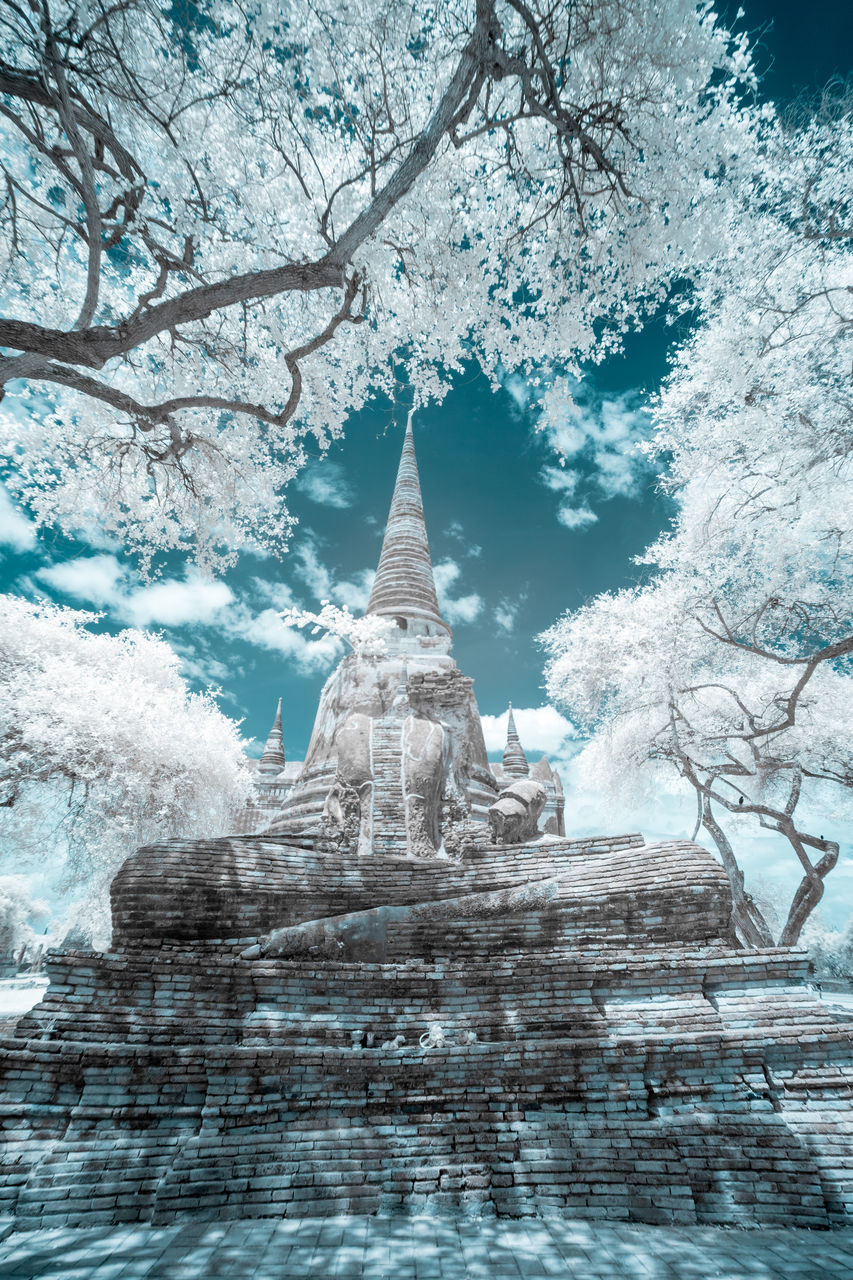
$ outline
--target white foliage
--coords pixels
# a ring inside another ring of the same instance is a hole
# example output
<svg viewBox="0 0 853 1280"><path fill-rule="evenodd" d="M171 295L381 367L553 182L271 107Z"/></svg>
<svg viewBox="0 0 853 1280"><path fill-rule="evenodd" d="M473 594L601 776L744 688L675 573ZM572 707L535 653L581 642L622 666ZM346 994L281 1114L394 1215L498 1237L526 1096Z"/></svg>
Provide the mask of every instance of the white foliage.
<svg viewBox="0 0 853 1280"><path fill-rule="evenodd" d="M155 838L215 834L226 831L235 810L249 795L251 784L236 725L220 712L211 694L190 694L179 673L179 660L162 638L128 630L115 637L87 630L91 614L5 596L0 619L0 827L4 851L19 867L49 863L59 851L67 851L66 884L77 884L94 894L102 912L110 878L137 846Z"/></svg>
<svg viewBox="0 0 853 1280"><path fill-rule="evenodd" d="M677 0L614 0L517 6L502 0L449 0L439 6L376 0L217 3L168 11L150 0L106 8L84 40L79 27L92 19L71 0L50 0L54 47L70 47L64 72L86 144L94 111L108 152L90 152L98 227L80 206L87 162L63 123L62 92L41 25L21 6L8 15L9 109L1 155L10 195L0 204L6 349L32 352L4 370L10 385L0 420L0 443L19 495L37 518L69 530L100 525L142 554L182 546L206 562L228 561L241 545L283 543L292 523L280 495L312 451L339 435L348 415L382 392L395 397L403 365L417 405L446 395L450 373L474 356L492 381L545 364L576 375L583 361L600 360L682 280L720 253L730 216L732 183L755 170L756 117L739 96L754 80L744 39L731 37L708 6ZM283 356L323 333L339 308L347 280L354 288L350 309L331 339L299 359L301 398L295 416L283 414L297 377ZM174 301L173 319L113 356L103 347ZM260 274L307 266L322 284L256 287ZM188 319L181 307L207 284L222 285L224 301ZM144 406L182 403L160 418L125 408L129 398ZM545 396L543 425L558 428L559 396ZM33 100L32 81L45 82L52 105ZM467 86L445 118L460 76ZM611 484L630 483L624 462ZM410 182L405 169L429 160Z"/></svg>
<svg viewBox="0 0 853 1280"><path fill-rule="evenodd" d="M849 101L841 97L795 129L768 123L762 169L741 187L741 209L728 228L727 248L697 283L702 322L680 351L655 409L657 434L649 452L667 458L664 482L680 503L672 529L642 557L654 572L648 585L599 598L555 624L544 637L549 651L548 692L594 733L583 762L591 776L640 791L654 785L655 770L674 767L693 786L706 787L734 841L742 813L787 836L811 888L786 925L786 940L795 940L808 906L815 906L838 846L796 828L801 800L817 812L848 811L853 781L851 650L853 646L853 506L850 502L851 468L850 360L853 204L853 134ZM808 864L820 856L822 871L816 879Z"/></svg>
<svg viewBox="0 0 853 1280"><path fill-rule="evenodd" d="M322 600L320 612L316 613L294 607L281 612L279 616L286 627L310 628L312 635L324 634L343 640L359 655L380 657L386 655L388 639L397 631L397 625L393 619L373 614L355 618L346 605L340 607Z"/></svg>
<svg viewBox="0 0 853 1280"><path fill-rule="evenodd" d="M24 946L35 941L36 935L28 922L32 914L44 914L46 910L46 903L33 898L27 879L19 875L2 875L0 879L0 960L9 955L16 957Z"/></svg>
<svg viewBox="0 0 853 1280"><path fill-rule="evenodd" d="M812 918L805 927L801 940L802 944L808 948L815 967L816 978L853 979L853 917L852 915L845 928L841 930L830 928L818 918Z"/></svg>

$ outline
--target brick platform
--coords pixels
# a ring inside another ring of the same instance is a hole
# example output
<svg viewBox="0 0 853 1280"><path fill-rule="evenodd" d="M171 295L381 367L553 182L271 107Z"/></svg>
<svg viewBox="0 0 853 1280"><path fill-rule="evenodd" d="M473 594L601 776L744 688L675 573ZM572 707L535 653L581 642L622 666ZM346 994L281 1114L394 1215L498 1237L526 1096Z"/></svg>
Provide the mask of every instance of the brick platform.
<svg viewBox="0 0 853 1280"><path fill-rule="evenodd" d="M637 836L608 841L552 841L517 849L494 849L460 864L326 857L273 840L245 838L141 850L114 882L115 951L105 956L74 952L50 956L51 988L6 1044L2 1121L7 1145L0 1208L23 1226L270 1217L437 1212L516 1217L541 1214L665 1224L729 1223L824 1227L848 1222L853 1204L853 1036L806 986L808 962L802 951L737 951L727 934L728 892L722 870L702 848L681 842L642 847ZM388 931L386 963L316 957L247 960L239 954L264 929L375 905L445 899L557 875L561 890L548 909L508 917L397 926ZM439 1025L444 1044L422 1047L420 1038Z"/></svg>
<svg viewBox="0 0 853 1280"><path fill-rule="evenodd" d="M357 1278L367 1280L661 1280L848 1280L853 1271L853 1228L820 1234L775 1228L745 1232L722 1228L669 1228L557 1220L468 1222L460 1219L340 1218L181 1224L158 1228L143 1226L103 1229L64 1229L16 1233L0 1244L0 1272L6 1280L199 1280L305 1280L306 1276Z"/></svg>

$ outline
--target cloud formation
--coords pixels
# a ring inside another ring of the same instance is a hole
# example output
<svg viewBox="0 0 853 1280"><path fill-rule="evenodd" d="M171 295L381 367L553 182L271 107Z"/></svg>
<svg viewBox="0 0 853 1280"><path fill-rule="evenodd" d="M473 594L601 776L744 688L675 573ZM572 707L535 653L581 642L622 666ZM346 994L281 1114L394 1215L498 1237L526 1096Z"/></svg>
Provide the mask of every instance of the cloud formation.
<svg viewBox="0 0 853 1280"><path fill-rule="evenodd" d="M444 529L445 536L451 538L462 546L464 555L474 558L479 557L482 553L482 546L471 542L461 522L453 519Z"/></svg>
<svg viewBox="0 0 853 1280"><path fill-rule="evenodd" d="M143 586L130 586L124 569L113 554L79 557L40 569L35 576L53 590L93 605L108 608L119 620L142 629L152 625L180 626L197 624L209 626L234 598L233 592L224 582L205 579L189 570L185 579L165 579Z"/></svg>
<svg viewBox="0 0 853 1280"><path fill-rule="evenodd" d="M568 504L562 504L557 510L557 519L563 526L571 530L582 529L598 522L599 516L587 505L575 508Z"/></svg>
<svg viewBox="0 0 853 1280"><path fill-rule="evenodd" d="M574 495L581 477L579 472L565 467L565 463L559 466L553 466L547 465L542 467L539 474L542 482L548 488L563 495L568 498Z"/></svg>
<svg viewBox="0 0 853 1280"><path fill-rule="evenodd" d="M124 572L115 556L110 554L79 557L39 569L35 577L53 590L89 604L115 606L122 598L120 583Z"/></svg>
<svg viewBox="0 0 853 1280"><path fill-rule="evenodd" d="M202 688L217 687L220 691L221 700L234 706L238 705L236 695L228 689L227 683L232 673L231 668L210 653L206 647L185 644L174 639L170 639L171 648L179 655L181 672L186 678Z"/></svg>
<svg viewBox="0 0 853 1280"><path fill-rule="evenodd" d="M309 534L294 551L294 571L317 602L327 600L340 606L347 606L353 614L363 613L367 607L376 571L371 568L360 569L351 579L336 579L332 571L321 561L315 539Z"/></svg>
<svg viewBox="0 0 853 1280"><path fill-rule="evenodd" d="M494 611L494 620L499 630L509 634L514 630L519 610L525 598L523 596L514 601L507 598L501 599Z"/></svg>
<svg viewBox="0 0 853 1280"><path fill-rule="evenodd" d="M230 638L274 652L286 657L298 674L306 676L327 670L343 654L343 644L336 638L327 634L315 637L299 628L285 625L276 609L266 608L256 614L245 602L239 602L229 609L222 620L222 629Z"/></svg>
<svg viewBox="0 0 853 1280"><path fill-rule="evenodd" d="M445 620L452 626L461 623L471 623L483 612L484 602L479 593L473 593L463 596L452 596L451 589L461 575L460 566L450 558L446 558L433 566L433 573L440 609Z"/></svg>
<svg viewBox="0 0 853 1280"><path fill-rule="evenodd" d="M574 738L575 731L572 723L552 706L547 704L537 708L513 708L513 714L521 743L526 752L553 755L565 747L567 741ZM494 753L503 751L506 743L508 712L504 711L499 716L481 715L487 752Z"/></svg>
<svg viewBox="0 0 853 1280"><path fill-rule="evenodd" d="M222 610L232 602L234 594L224 582L207 580L189 573L185 580L167 579L133 591L125 601L126 614L135 626L143 627L155 624L178 626L195 624L206 625L213 623Z"/></svg>
<svg viewBox="0 0 853 1280"><path fill-rule="evenodd" d="M591 506L591 501L616 497L639 498L650 466L647 456L638 446L651 435L651 419L641 390L631 390L611 396L599 392L592 377L578 380L555 376L545 370L538 370L525 379L514 373L503 381L519 412L541 431L560 458L560 466L547 465L540 470L540 480L547 488L561 496L556 517L565 528L581 529L594 523L597 517ZM567 501L581 495L581 503ZM573 467L566 467L566 460L572 461Z"/></svg>
<svg viewBox="0 0 853 1280"><path fill-rule="evenodd" d="M12 501L4 485L0 484L0 545L8 546L19 552L25 552L33 549L36 544L35 526Z"/></svg>
<svg viewBox="0 0 853 1280"><path fill-rule="evenodd" d="M573 386L554 384L542 397L542 425L549 441L562 459L575 459L589 468L589 480L604 498L640 496L641 479L648 471L648 458L637 446L650 437L651 421L640 392L632 390L615 396L602 396L589 380ZM543 478L550 488L566 488L566 482L558 482L559 468L546 468ZM576 487L576 480L571 489L572 494Z"/></svg>
<svg viewBox="0 0 853 1280"><path fill-rule="evenodd" d="M340 509L352 507L354 499L354 491L340 463L326 459L320 459L302 472L296 482L296 488L311 501L319 505Z"/></svg>
<svg viewBox="0 0 853 1280"><path fill-rule="evenodd" d="M336 638L285 625L279 612L301 605L288 583L254 576L239 596L223 581L209 580L189 569L184 578L166 578L142 585L111 552L78 557L39 569L32 584L106 611L119 623L141 628L160 625L168 627L204 627L228 640L255 646L286 657L293 671L305 677L326 670L341 657L344 645ZM374 574L372 570L362 569L349 580L338 581L320 559L313 539L302 543L292 562L298 577L313 594L360 613L366 608ZM200 682L206 677L223 678L223 668L203 652L206 645L200 640L192 645L179 641L177 646L186 673Z"/></svg>

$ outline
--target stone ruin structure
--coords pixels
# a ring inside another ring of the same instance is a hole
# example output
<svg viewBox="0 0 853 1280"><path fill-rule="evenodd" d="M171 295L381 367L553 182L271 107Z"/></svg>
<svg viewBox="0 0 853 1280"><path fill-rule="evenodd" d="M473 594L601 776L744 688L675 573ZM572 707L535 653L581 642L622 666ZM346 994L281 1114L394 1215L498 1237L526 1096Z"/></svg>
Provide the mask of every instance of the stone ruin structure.
<svg viewBox="0 0 853 1280"><path fill-rule="evenodd" d="M370 609L398 623L383 658L346 657L324 688L306 761L286 774L279 717L259 766L263 830L204 841L168 841L133 852L112 885L113 939L108 954L70 949L49 953L47 994L3 1045L1 1209L23 1226L236 1217L434 1211L514 1215L546 1213L647 1222L831 1225L849 1221L853 1207L853 1035L810 986L807 955L791 949L742 950L732 933L729 883L713 856L689 840L648 844L637 834L569 838L536 830L557 797L553 780L529 770L513 724L501 768L489 768L471 681L456 668L433 586L413 445L408 433Z"/></svg>
<svg viewBox="0 0 853 1280"><path fill-rule="evenodd" d="M262 829L314 833L322 826L340 828L336 839L350 844L355 822L362 852L408 852L416 856L433 856L441 850L445 832L454 840L454 829L469 820L485 822L490 807L503 789L528 776L545 789L542 831L558 835L564 834L564 799L560 778L545 756L530 767L520 742L510 705L506 748L501 765L488 762L472 680L460 672L451 656L452 632L440 613L432 571L411 422L406 433L377 572L366 613L388 619L395 625L382 656L349 654L323 687L305 762L285 762L280 700L264 751L256 767L257 797L240 822L241 831Z"/></svg>

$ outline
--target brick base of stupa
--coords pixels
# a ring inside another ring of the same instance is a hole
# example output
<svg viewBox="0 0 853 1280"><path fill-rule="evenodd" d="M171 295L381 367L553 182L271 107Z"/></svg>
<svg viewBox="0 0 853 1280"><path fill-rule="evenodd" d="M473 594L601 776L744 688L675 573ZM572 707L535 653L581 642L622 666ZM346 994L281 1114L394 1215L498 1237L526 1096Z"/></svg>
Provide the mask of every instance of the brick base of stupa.
<svg viewBox="0 0 853 1280"><path fill-rule="evenodd" d="M520 848L491 848L461 863L390 858L332 858L273 839L247 838L156 846L130 858L114 884L114 943L110 954L52 953L48 994L6 1041L2 1114L6 1146L0 1208L23 1226L172 1220L183 1215L222 1218L360 1213L546 1214L647 1222L832 1226L853 1217L853 1038L808 985L808 958L793 950L739 951L728 933L730 902L723 872L703 849L685 842L645 846L637 836L595 841L551 840ZM272 928L387 904L419 903L517 885L545 876L559 878L559 892L546 908L499 917L402 923L389 928L383 962L324 954L248 960L240 953Z"/></svg>

